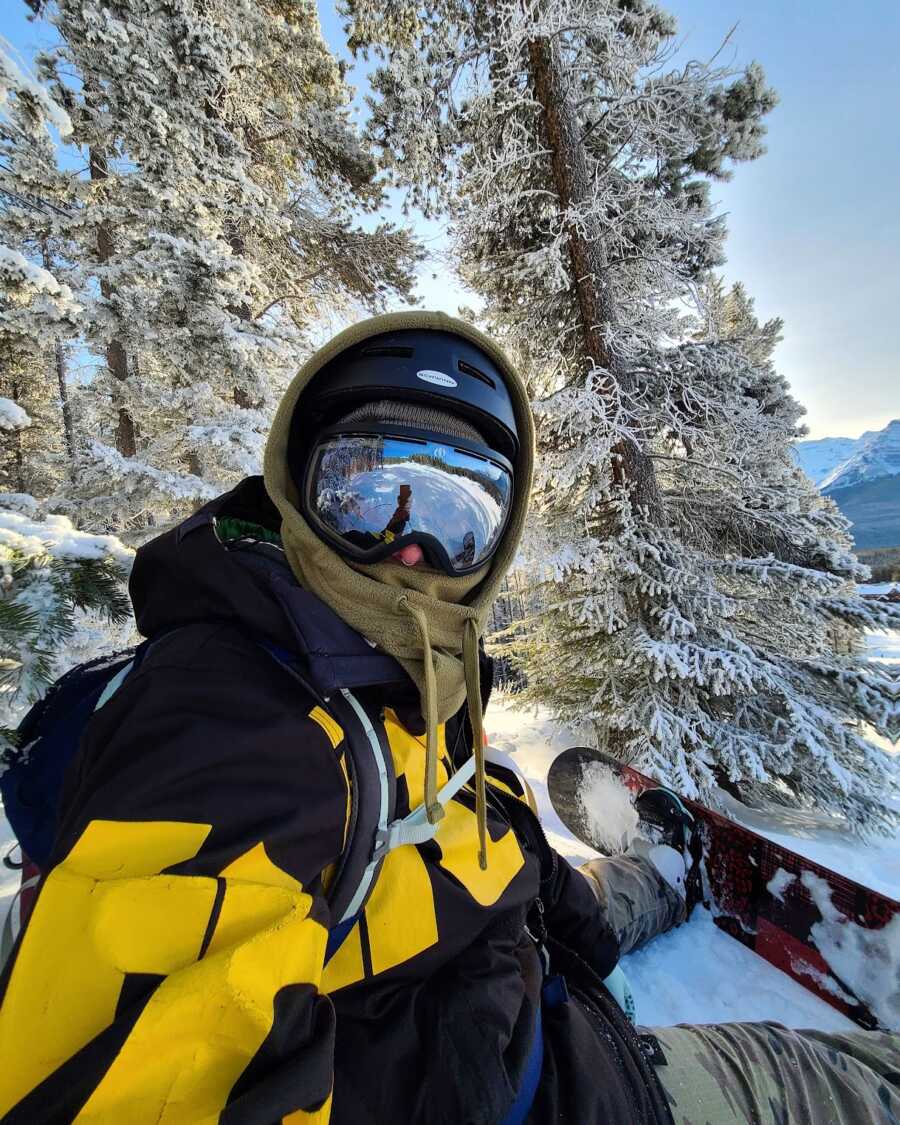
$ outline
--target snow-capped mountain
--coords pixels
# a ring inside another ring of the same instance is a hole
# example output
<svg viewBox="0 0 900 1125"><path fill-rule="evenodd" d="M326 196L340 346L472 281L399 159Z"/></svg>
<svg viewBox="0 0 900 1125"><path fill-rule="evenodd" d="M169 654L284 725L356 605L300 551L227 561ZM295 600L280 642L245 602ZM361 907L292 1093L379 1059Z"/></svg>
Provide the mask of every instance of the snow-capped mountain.
<svg viewBox="0 0 900 1125"><path fill-rule="evenodd" d="M865 434L859 439L856 449L842 462L829 472L818 482L821 489L828 493L884 477L891 477L900 474L900 419L894 419L881 431Z"/></svg>
<svg viewBox="0 0 900 1125"><path fill-rule="evenodd" d="M900 545L900 419L894 419L883 430L864 433L859 439L831 438L796 443L795 453L800 466L824 492L830 495L850 522L856 548L884 547Z"/></svg>
<svg viewBox="0 0 900 1125"><path fill-rule="evenodd" d="M795 455L800 466L809 477L818 485L839 466L852 456L857 450L863 438L856 439L844 437L838 437L798 442L795 447Z"/></svg>

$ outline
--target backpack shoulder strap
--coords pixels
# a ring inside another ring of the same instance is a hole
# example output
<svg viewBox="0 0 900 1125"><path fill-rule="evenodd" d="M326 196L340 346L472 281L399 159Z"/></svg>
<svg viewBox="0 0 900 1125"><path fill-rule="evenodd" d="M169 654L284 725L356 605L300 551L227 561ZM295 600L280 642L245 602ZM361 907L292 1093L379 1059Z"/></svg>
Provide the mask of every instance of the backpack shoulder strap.
<svg viewBox="0 0 900 1125"><path fill-rule="evenodd" d="M309 683L300 657L266 640L257 640L258 644L287 672L300 683L344 731L344 749L350 792L350 814L344 847L326 896L333 921L326 952L326 961L332 957L357 921L375 885L386 852L375 853L378 836L387 830L395 812L397 781L392 756L383 728L372 721L361 702L346 688L326 698Z"/></svg>
<svg viewBox="0 0 900 1125"><path fill-rule="evenodd" d="M434 838L439 823L428 821L426 807L423 803L409 813L406 817L394 821L377 831L373 858L383 859L386 854L398 847L410 844L415 845L425 843ZM436 795L436 802L443 807L474 777L476 761L473 755L460 767L438 791Z"/></svg>
<svg viewBox="0 0 900 1125"><path fill-rule="evenodd" d="M372 721L363 704L347 689L341 689L326 699L314 690L304 677L302 667L291 653L263 640L260 645L303 685L341 727L344 733L345 758L350 784L351 813L345 845L327 896L333 920L326 952L326 962L336 952L360 916L375 886L386 856L395 848L425 843L435 836L439 824L428 821L424 803L402 818L395 819L397 781L392 754L382 724ZM458 768L437 793L437 802L444 807L474 775L475 761L474 755Z"/></svg>
<svg viewBox="0 0 900 1125"><path fill-rule="evenodd" d="M377 851L378 835L387 829L395 811L397 782L393 759L384 730L379 723L373 723L360 701L348 689L341 689L328 701L335 717L345 731L345 750L352 793L351 830L330 890L330 905L337 924L359 916L374 888L384 856Z"/></svg>
<svg viewBox="0 0 900 1125"><path fill-rule="evenodd" d="M135 650L135 655L128 661L108 680L99 697L93 710L98 711L108 702L124 682L126 678L139 664L139 651L145 647L146 641Z"/></svg>

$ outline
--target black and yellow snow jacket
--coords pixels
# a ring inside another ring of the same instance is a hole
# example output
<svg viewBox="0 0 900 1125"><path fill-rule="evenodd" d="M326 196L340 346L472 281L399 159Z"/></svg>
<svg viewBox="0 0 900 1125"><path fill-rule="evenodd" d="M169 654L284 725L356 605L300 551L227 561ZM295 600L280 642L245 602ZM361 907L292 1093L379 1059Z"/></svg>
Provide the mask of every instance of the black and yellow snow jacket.
<svg viewBox="0 0 900 1125"><path fill-rule="evenodd" d="M473 794L465 789L453 799L433 841L389 853L362 916L334 957L324 964L331 920L326 892L349 830L345 732L320 701L348 687L388 742L397 776L398 814L423 801L424 749L417 694L402 669L298 585L277 548L222 533L240 519L277 529L278 519L259 478L253 478L139 551L131 586L139 627L154 642L139 669L93 717L67 782L63 820L51 868L0 987L0 1117L13 1122L208 1122L437 1123L499 1125L515 1097L533 1044L544 970L533 934L534 901L541 897L553 967L564 970L571 998L543 1015L543 1076L528 1121L610 1124L670 1121L637 1037L598 982L617 961L616 943L585 880L554 854L548 868L511 808L511 774L490 784L488 869L478 866ZM462 712L441 728L441 782L466 752ZM259 638L303 655L309 692L268 657Z"/></svg>

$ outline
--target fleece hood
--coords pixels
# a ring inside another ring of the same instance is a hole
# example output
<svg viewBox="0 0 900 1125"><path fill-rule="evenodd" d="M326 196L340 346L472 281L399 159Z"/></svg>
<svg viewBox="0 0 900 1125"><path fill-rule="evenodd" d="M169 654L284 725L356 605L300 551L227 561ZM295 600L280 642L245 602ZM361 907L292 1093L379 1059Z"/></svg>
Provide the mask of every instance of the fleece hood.
<svg viewBox="0 0 900 1125"><path fill-rule="evenodd" d="M282 518L281 534L288 560L300 584L323 600L341 618L372 643L396 658L419 688L427 734L426 802L430 817L441 815L435 797L437 762L437 725L450 717L467 700L476 743L473 750L480 767L482 755L481 709L477 670L478 646L492 603L515 556L524 529L533 472L534 430L529 401L521 378L502 349L483 332L464 321L439 312L415 310L372 317L347 328L322 347L302 366L280 403L266 447L264 465L265 487ZM296 410L303 410L302 395L315 375L339 353L374 336L403 329L430 329L458 334L483 350L498 367L512 399L520 446L514 465L514 502L504 535L491 561L480 571L464 577L451 577L432 570L407 569L389 561L369 566L351 565L312 531L300 512L299 494L289 468L289 443Z"/></svg>

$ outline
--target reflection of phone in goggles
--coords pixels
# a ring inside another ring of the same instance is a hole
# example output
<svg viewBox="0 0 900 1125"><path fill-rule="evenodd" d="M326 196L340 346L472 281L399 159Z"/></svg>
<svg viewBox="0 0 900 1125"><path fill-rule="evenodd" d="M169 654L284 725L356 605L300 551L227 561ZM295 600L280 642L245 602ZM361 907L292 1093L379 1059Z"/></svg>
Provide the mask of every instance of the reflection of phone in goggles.
<svg viewBox="0 0 900 1125"><path fill-rule="evenodd" d="M504 457L482 446L455 438L440 441L428 432L405 427L366 425L347 432L338 427L324 430L309 458L301 499L304 517L345 555L362 562L377 562L412 542L420 545L429 564L453 576L477 569L491 557L501 538L513 503L513 468Z"/></svg>

